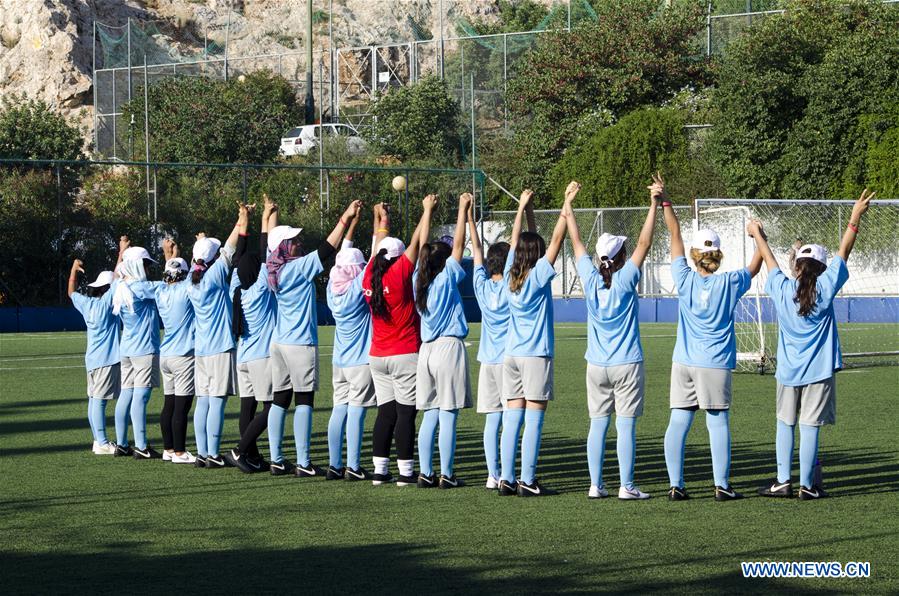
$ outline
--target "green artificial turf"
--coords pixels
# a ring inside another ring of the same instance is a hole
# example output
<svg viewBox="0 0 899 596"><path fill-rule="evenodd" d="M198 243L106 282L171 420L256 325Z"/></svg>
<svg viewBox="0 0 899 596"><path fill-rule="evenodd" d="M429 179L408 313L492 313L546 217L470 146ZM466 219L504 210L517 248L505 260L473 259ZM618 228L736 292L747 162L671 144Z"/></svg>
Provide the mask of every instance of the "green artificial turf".
<svg viewBox="0 0 899 596"><path fill-rule="evenodd" d="M446 491L256 475L92 455L86 412L83 333L0 335L0 590L5 593L345 592L608 592L685 591L899 592L899 367L854 368L838 375L838 424L823 430L821 444L826 486L834 498L813 502L754 498L755 488L774 475L774 377L739 373L734 381L732 484L752 497L739 502L717 503L712 499L711 466L703 414L698 414L688 441L686 478L692 501L669 503L662 443L668 419L668 389L674 325L643 325L647 381L645 414L638 424L637 483L655 497L645 502L589 501L585 446L588 427L584 381L585 326L557 325L554 400L546 417L538 477L561 495L539 499L501 498L483 488L482 416L468 409L459 418L457 474L469 483L465 489ZM739 562L754 561L870 561L870 579L743 579ZM322 391L316 395L312 461L327 464L326 429L329 414L331 329L321 329ZM614 424L607 440L605 478L614 495L618 485ZM236 442L238 398L228 403L224 446ZM162 393L156 390L150 403L149 438L159 447L158 417ZM896 342L895 325L853 330ZM476 348L479 328L475 325L469 338L473 380L477 378ZM362 464L370 468L370 436L367 432ZM287 454L294 455L289 418ZM107 432L114 437L111 403ZM369 433L375 416L370 411L366 425Z"/></svg>

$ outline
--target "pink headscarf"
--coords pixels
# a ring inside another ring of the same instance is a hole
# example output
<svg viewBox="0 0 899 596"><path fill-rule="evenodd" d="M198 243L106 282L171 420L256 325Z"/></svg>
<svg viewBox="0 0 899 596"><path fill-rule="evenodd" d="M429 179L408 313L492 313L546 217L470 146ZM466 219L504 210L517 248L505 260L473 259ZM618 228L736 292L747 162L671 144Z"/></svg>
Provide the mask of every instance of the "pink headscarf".
<svg viewBox="0 0 899 596"><path fill-rule="evenodd" d="M287 263L300 257L290 255L290 246L293 239L288 239L281 242L275 251L271 252L266 260L268 280L269 287L276 292L278 291L281 268Z"/></svg>
<svg viewBox="0 0 899 596"><path fill-rule="evenodd" d="M357 249L349 247L342 249L336 254L335 265L331 270L329 276L329 283L334 294L339 296L345 293L359 274L364 270L365 264L364 255Z"/></svg>

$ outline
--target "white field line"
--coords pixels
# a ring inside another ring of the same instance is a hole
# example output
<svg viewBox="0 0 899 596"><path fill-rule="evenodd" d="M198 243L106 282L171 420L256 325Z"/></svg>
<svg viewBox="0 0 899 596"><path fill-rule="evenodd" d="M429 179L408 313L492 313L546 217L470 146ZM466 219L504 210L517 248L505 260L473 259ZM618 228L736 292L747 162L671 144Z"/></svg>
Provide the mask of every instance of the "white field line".
<svg viewBox="0 0 899 596"><path fill-rule="evenodd" d="M0 358L0 362L25 362L41 360L63 360L77 358L83 359L83 355L77 354L71 355L38 356L22 356L14 358Z"/></svg>
<svg viewBox="0 0 899 596"><path fill-rule="evenodd" d="M0 371L13 371L36 370L48 370L71 369L84 369L84 365L78 365L76 366L61 366L39 367L0 367Z"/></svg>

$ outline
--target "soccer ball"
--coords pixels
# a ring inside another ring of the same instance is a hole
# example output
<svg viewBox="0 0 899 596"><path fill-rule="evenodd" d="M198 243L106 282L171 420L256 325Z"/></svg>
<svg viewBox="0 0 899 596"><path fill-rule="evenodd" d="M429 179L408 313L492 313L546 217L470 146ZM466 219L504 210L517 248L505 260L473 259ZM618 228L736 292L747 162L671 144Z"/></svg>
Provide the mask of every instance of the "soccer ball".
<svg viewBox="0 0 899 596"><path fill-rule="evenodd" d="M246 79L245 75L242 74L238 76L238 82L243 83L247 80Z"/></svg>
<svg viewBox="0 0 899 596"><path fill-rule="evenodd" d="M392 181L392 186L395 191L399 192L405 190L407 182L405 176L395 176Z"/></svg>

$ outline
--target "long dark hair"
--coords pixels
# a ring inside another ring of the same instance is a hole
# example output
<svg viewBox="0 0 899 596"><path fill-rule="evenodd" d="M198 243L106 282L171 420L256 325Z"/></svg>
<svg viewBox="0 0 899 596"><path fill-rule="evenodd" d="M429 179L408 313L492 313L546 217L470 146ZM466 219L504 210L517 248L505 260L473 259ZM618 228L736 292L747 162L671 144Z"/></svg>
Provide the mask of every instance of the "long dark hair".
<svg viewBox="0 0 899 596"><path fill-rule="evenodd" d="M261 262L258 256L252 253L244 253L238 262L233 274L239 277L239 283L233 294L232 303L232 332L235 338L239 338L243 334L245 325L245 319L242 304L242 290L251 288L258 277L261 266Z"/></svg>
<svg viewBox="0 0 899 596"><path fill-rule="evenodd" d="M399 258L387 259L387 249L381 249L375 256L370 264L371 270L370 280L371 286L370 306L373 316L377 317L388 322L391 318L390 313L383 290L383 276Z"/></svg>
<svg viewBox="0 0 899 596"><path fill-rule="evenodd" d="M545 253L546 249L545 242L541 236L533 232L521 232L515 251L515 255L510 272L509 287L512 292L516 293L520 291L531 269L535 266L537 262Z"/></svg>
<svg viewBox="0 0 899 596"><path fill-rule="evenodd" d="M503 273L510 248L510 244L506 242L499 242L490 246L487 252L486 267L488 274L492 276Z"/></svg>
<svg viewBox="0 0 899 596"><path fill-rule="evenodd" d="M208 267L203 259L197 259L193 262L200 267L194 267L191 273L191 280L193 285L199 284L205 272Z"/></svg>
<svg viewBox="0 0 899 596"><path fill-rule="evenodd" d="M451 256L452 250L448 244L439 241L423 245L420 250L415 290L416 294L416 306L421 313L428 313L427 307L429 288L435 278L445 267L447 259Z"/></svg>
<svg viewBox="0 0 899 596"><path fill-rule="evenodd" d="M627 252L624 243L614 257L610 259L607 257L600 259L600 264L599 271L603 279L605 288L610 288L611 286L613 273L621 269L625 264L627 256Z"/></svg>
<svg viewBox="0 0 899 596"><path fill-rule="evenodd" d="M797 289L794 297L794 301L798 306L798 314L803 317L807 317L813 313L816 307L817 293L817 279L826 269L826 265L812 258L804 257L798 257L795 262L795 270L797 277Z"/></svg>

